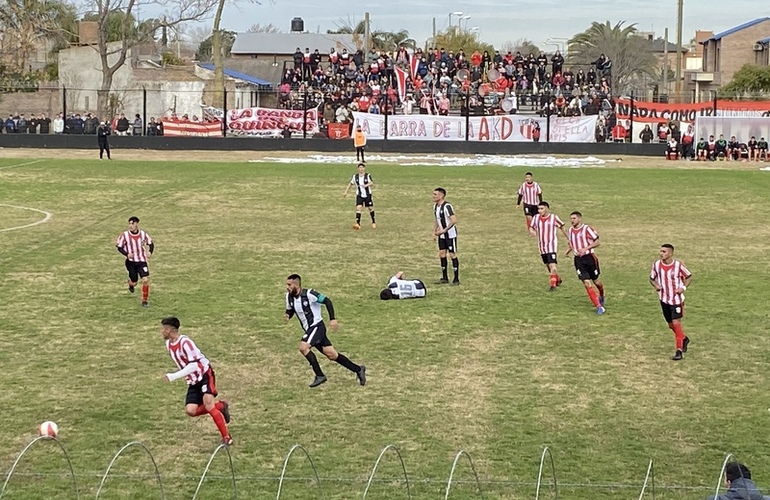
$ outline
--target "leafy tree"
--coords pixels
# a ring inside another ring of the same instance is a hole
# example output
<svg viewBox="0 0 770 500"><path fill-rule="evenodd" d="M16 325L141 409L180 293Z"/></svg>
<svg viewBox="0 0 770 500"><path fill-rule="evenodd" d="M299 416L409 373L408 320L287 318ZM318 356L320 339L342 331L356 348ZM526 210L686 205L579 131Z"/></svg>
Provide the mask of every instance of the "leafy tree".
<svg viewBox="0 0 770 500"><path fill-rule="evenodd" d="M502 45L501 52L505 52L510 51L514 54L519 51L525 57L532 53L537 56L541 51L540 47L530 40L525 38L521 38L513 42L507 41Z"/></svg>
<svg viewBox="0 0 770 500"><path fill-rule="evenodd" d="M0 4L0 31L2 35L1 47L5 57L3 61L6 66L6 71L17 73L25 73L27 69L27 58L40 44L40 38L46 38L53 41L54 53L63 48L73 41L77 30L76 20L77 16L75 6L62 0L3 0Z"/></svg>
<svg viewBox="0 0 770 500"><path fill-rule="evenodd" d="M745 64L742 68L733 75L732 81L720 89L720 94L722 92L735 94L742 93L751 93L770 92L770 67L762 67L749 64Z"/></svg>
<svg viewBox="0 0 770 500"><path fill-rule="evenodd" d="M482 53L486 50L490 55L494 53L494 47L490 44L481 41L476 33L465 30L460 30L457 26L453 26L444 32L437 33L434 46L438 48L445 48L447 52L451 51L456 52L462 49L468 57L476 50Z"/></svg>
<svg viewBox="0 0 770 500"><path fill-rule="evenodd" d="M213 35L210 36L201 42L196 53L196 59L202 62L211 62L213 58L213 53L212 49L213 41ZM224 57L229 57L233 45L236 37L236 32L227 30L221 30L222 50Z"/></svg>
<svg viewBox="0 0 770 500"><path fill-rule="evenodd" d="M572 37L568 43L568 52L567 59L568 65L577 66L587 66L593 64L604 53L612 62L612 85L615 92L622 91L632 78L643 74L654 75L656 70L657 62L655 57L651 50L651 43L645 38L637 35L636 24L624 26L625 21L621 21L612 26L608 20L605 24L593 22L587 30Z"/></svg>

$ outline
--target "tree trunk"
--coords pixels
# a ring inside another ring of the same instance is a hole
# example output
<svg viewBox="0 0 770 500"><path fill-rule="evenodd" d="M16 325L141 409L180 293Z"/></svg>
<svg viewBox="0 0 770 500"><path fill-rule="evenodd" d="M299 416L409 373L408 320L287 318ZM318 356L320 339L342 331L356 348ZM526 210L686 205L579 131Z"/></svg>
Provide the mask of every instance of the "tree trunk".
<svg viewBox="0 0 770 500"><path fill-rule="evenodd" d="M225 112L224 92L225 88L223 60L220 24L225 2L225 0L219 0L213 23L212 42L212 58L214 66L214 102L211 104L216 108L220 108Z"/></svg>

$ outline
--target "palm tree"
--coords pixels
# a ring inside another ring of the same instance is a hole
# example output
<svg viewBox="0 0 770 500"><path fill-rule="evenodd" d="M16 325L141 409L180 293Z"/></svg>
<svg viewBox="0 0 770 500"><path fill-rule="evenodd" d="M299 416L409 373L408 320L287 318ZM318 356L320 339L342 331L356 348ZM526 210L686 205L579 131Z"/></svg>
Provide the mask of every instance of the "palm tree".
<svg viewBox="0 0 770 500"><path fill-rule="evenodd" d="M416 41L410 37L408 30L403 30L396 32L392 32L381 30L370 31L371 42L372 48L379 51L395 51L402 45L412 48L416 48ZM365 35L365 20L361 20L355 24L349 17L347 20L341 19L337 24L337 30L327 30L327 34L348 34L360 36Z"/></svg>
<svg viewBox="0 0 770 500"><path fill-rule="evenodd" d="M650 42L645 38L637 35L637 29L635 24L624 26L625 21L621 21L613 26L607 20L604 24L595 22L584 32L575 35L568 41L568 53L567 57L569 65L586 66L593 64L604 53L612 62L612 84L614 93L622 92L633 78L644 75L654 75L656 71L656 60L651 50Z"/></svg>

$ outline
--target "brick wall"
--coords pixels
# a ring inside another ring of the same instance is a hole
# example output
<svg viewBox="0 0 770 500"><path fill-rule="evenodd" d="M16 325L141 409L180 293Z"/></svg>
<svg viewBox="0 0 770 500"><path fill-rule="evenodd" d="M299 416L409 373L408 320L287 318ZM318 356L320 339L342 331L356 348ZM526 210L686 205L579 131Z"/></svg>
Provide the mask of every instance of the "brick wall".
<svg viewBox="0 0 770 500"><path fill-rule="evenodd" d="M765 59L762 51L754 51L753 46L759 40L770 36L770 19L724 37L718 42L719 52L719 64L718 71L721 85L727 85L732 79L734 74L745 64L766 65Z"/></svg>
<svg viewBox="0 0 770 500"><path fill-rule="evenodd" d="M12 113L24 113L27 117L32 113L36 114L45 113L51 117L62 111L61 92L59 89L43 89L36 92L26 92L4 93L0 94L0 118L5 119Z"/></svg>

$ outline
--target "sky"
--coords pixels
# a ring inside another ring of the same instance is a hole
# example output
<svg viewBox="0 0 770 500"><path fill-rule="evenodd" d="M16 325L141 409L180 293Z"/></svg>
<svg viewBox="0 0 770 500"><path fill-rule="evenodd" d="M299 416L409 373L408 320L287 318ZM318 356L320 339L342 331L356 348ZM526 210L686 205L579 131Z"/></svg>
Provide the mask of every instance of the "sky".
<svg viewBox="0 0 770 500"><path fill-rule="evenodd" d="M627 0L575 2L571 0L474 0L470 1L398 0L374 1L328 0L321 2L310 0L262 0L261 5L245 1L228 5L223 16L223 27L237 32L246 30L255 23L263 25L270 23L289 33L291 20L300 16L305 22L305 31L325 33L327 29L334 29L344 20L358 21L369 11L372 29L390 31L406 30L421 46L431 35L433 17L438 31L448 28L449 19L457 27L458 16L449 16L455 11L471 18L462 20L462 28L477 28L481 39L496 46L524 38L551 52L563 45L568 38L587 29L592 21L636 23L639 31L654 32L656 37L663 37L665 28L669 28L669 41L676 42L677 0L649 1ZM739 0L727 3L723 0L684 0L683 42L686 46L697 30L721 31L759 17L770 16L770 10L766 1L752 0Z"/></svg>

